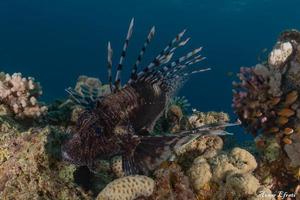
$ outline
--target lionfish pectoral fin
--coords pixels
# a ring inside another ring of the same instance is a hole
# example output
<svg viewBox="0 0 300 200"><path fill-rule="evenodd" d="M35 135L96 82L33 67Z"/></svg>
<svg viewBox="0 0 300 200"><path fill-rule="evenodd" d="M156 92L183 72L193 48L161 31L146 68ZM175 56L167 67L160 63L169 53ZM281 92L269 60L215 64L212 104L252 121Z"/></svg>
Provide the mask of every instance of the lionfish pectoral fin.
<svg viewBox="0 0 300 200"><path fill-rule="evenodd" d="M176 146L181 146L189 142L194 136L186 135L182 136L170 135L163 136L141 136L141 143L137 147L134 153L134 158L135 162L138 167L139 171L144 174L148 174L149 172L154 170L158 168L164 161L168 161L174 157L176 152L174 150L178 147Z"/></svg>
<svg viewBox="0 0 300 200"><path fill-rule="evenodd" d="M122 167L123 171L125 174L125 176L137 174L139 173L139 170L135 163L134 158L132 155L123 155L122 158Z"/></svg>
<svg viewBox="0 0 300 200"><path fill-rule="evenodd" d="M81 85L79 89L79 91L77 91L71 88L67 88L65 91L70 95L70 99L75 103L80 105L87 109L95 107L94 106L96 101L101 97L98 91L97 92L94 88L90 89L89 86L85 85Z"/></svg>

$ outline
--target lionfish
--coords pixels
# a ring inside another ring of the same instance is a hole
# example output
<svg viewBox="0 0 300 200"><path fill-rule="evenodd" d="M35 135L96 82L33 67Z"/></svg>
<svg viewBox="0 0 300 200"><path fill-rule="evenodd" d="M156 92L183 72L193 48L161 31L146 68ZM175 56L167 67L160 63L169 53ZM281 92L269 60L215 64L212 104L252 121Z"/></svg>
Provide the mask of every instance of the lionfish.
<svg viewBox="0 0 300 200"><path fill-rule="evenodd" d="M174 54L177 49L186 45L190 38L183 39L185 29L173 38L168 44L153 60L153 61L138 73L138 67L141 62L148 45L153 38L155 33L155 27L152 27L144 43L136 61L132 67L130 79L124 86L121 86L121 73L127 49L133 30L134 18L130 23L126 38L118 65L115 79L113 84L112 77L112 55L113 53L110 42L108 42L108 80L111 93L103 96L98 96L96 91L83 87L81 93L70 88L67 91L72 99L77 102L86 107L86 110L80 115L72 137L62 146L62 155L64 159L79 166L88 166L92 171L96 159L109 159L115 156L122 156L122 168L126 175L141 173L146 174L159 166L162 162L171 158L175 150L198 136L208 134L228 134L222 129L216 129L219 127L231 126L236 124L225 124L214 127L205 126L194 130L186 131L176 134L160 136L153 136L151 133L157 120L161 117L168 104L180 86L187 81L189 75L210 70L210 68L194 70L190 70L187 68L205 59L199 53L202 48L198 48L175 60L171 61Z"/></svg>

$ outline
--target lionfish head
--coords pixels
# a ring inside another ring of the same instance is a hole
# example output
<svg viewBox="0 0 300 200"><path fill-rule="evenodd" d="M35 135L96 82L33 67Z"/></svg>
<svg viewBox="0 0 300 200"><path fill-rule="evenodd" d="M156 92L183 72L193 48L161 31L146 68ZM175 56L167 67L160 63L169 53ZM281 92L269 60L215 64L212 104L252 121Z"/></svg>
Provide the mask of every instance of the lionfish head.
<svg viewBox="0 0 300 200"><path fill-rule="evenodd" d="M62 147L62 157L65 161L69 162L78 166L83 166L87 164L84 157L83 158L83 154L82 150L84 149L79 148L82 146L81 141L79 134L74 133L72 137L65 142Z"/></svg>
<svg viewBox="0 0 300 200"><path fill-rule="evenodd" d="M70 133L71 137L64 144L62 148L62 155L63 159L72 163L79 166L87 166L92 165L97 155L102 153L103 139L103 129L101 125L98 121L97 115L91 111L86 111L81 113L78 119L76 127Z"/></svg>

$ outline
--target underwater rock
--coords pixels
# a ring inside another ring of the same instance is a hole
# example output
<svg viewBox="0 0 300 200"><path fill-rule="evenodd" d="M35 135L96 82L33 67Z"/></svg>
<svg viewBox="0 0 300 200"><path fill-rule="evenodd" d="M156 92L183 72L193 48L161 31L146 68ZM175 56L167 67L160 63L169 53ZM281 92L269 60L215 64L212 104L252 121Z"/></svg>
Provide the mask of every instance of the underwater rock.
<svg viewBox="0 0 300 200"><path fill-rule="evenodd" d="M0 104L6 105L14 115L18 118L37 118L44 114L47 110L47 107L42 105L38 102L38 98L41 96L42 92L41 85L37 82L35 82L34 78L30 77L26 78L27 77L22 77L22 73L15 73L11 75L0 72Z"/></svg>
<svg viewBox="0 0 300 200"><path fill-rule="evenodd" d="M99 194L96 199L97 200L133 200L139 197L148 197L152 194L154 190L155 184L154 180L145 176L136 175L132 176L128 176L121 178L115 180L108 184Z"/></svg>
<svg viewBox="0 0 300 200"><path fill-rule="evenodd" d="M72 179L72 175L75 169L72 165L67 164L60 161L60 146L64 135L58 130L53 127L47 127L45 128L32 128L25 132L19 132L11 138L7 138L3 141L0 141L1 152L3 152L3 146L5 146L5 151L8 152L8 156L0 163L0 199L66 199L92 199L89 195L84 192L78 187L76 187Z"/></svg>

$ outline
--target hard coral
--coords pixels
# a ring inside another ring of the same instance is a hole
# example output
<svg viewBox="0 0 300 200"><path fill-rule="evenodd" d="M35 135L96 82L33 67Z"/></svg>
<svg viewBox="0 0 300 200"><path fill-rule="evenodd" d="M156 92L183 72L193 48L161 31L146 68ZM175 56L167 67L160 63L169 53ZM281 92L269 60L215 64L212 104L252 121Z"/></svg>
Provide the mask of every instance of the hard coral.
<svg viewBox="0 0 300 200"><path fill-rule="evenodd" d="M155 184L154 180L150 178L145 176L136 175L134 176L128 176L121 178L115 180L108 184L99 194L96 199L99 200L133 200L139 197L147 197L151 195L153 193Z"/></svg>
<svg viewBox="0 0 300 200"><path fill-rule="evenodd" d="M12 112L16 117L21 118L36 118L41 116L47 111L47 107L40 104L37 99L39 98L42 93L41 87L39 83L35 82L34 78L30 77L28 78L22 77L22 74L18 73L14 73L13 75L5 74L2 71L0 74L0 103L6 105Z"/></svg>
<svg viewBox="0 0 300 200"><path fill-rule="evenodd" d="M196 191L199 199L246 199L252 197L254 197L259 187L261 186L259 182L252 174L257 165L256 161L252 155L244 149L239 148L235 148L229 153L222 153L215 156L211 158L204 158L202 155L195 159L193 164L189 170L188 169L188 174L193 187Z"/></svg>
<svg viewBox="0 0 300 200"><path fill-rule="evenodd" d="M221 150L223 146L223 141L219 136L209 135L206 135L199 137L184 145L177 149L176 150L175 152L177 156L181 156L185 154L188 154L192 152L195 152L198 156L201 155L207 158L215 156L219 150Z"/></svg>
<svg viewBox="0 0 300 200"><path fill-rule="evenodd" d="M258 171L269 171L270 175L272 180L273 190L283 190L288 187L297 187L293 184L297 181L291 175L295 169L300 168L299 155L299 141L298 136L300 133L300 102L299 98L300 86L299 78L300 66L300 62L299 58L300 52L300 32L293 30L283 32L270 54L267 62L263 64L259 64L252 68L241 68L238 78L241 80L238 83L234 82L233 108L247 130L256 136L256 146L261 150L262 166L270 169Z"/></svg>
<svg viewBox="0 0 300 200"><path fill-rule="evenodd" d="M209 183L212 177L212 174L210 166L206 159L200 156L194 160L194 162L191 167L188 171L188 173L191 183L196 191L200 191L205 185Z"/></svg>
<svg viewBox="0 0 300 200"><path fill-rule="evenodd" d="M155 171L154 175L155 175L156 188L155 189L153 195L152 194L148 200L161 200L165 199L188 200L186 199L192 200L196 200L196 197L191 189L188 177L184 175L179 165L172 163L170 164L166 164L167 166L161 168Z"/></svg>
<svg viewBox="0 0 300 200"><path fill-rule="evenodd" d="M194 109L193 112L193 113L189 118L189 123L195 128L205 125L217 123L221 123L228 122L229 120L229 116L227 113L221 112L213 112L215 111L207 112L201 112Z"/></svg>

